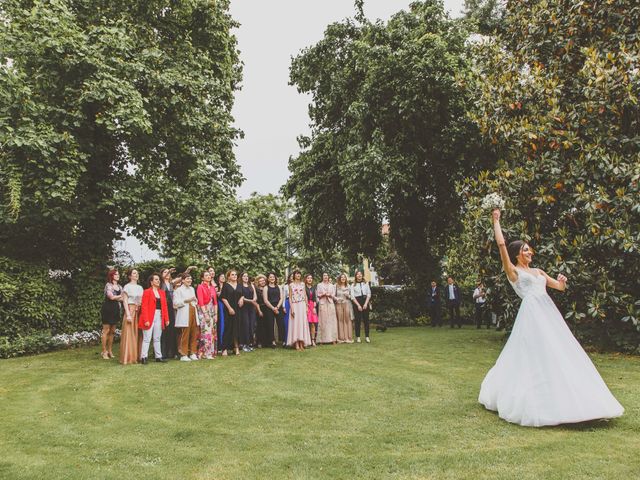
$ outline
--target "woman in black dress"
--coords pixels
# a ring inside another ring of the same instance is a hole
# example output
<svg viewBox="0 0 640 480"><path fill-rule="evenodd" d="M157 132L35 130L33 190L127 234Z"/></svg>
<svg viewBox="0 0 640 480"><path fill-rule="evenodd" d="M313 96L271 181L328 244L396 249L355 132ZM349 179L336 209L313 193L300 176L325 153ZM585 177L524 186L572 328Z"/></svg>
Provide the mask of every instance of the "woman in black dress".
<svg viewBox="0 0 640 480"><path fill-rule="evenodd" d="M177 331L175 327L175 312L173 304L174 281L171 277L172 271L176 270L166 268L161 271L161 288L165 293L169 316L169 325L162 331L161 342L161 349L163 354L163 358L168 359L172 359L177 356Z"/></svg>
<svg viewBox="0 0 640 480"><path fill-rule="evenodd" d="M233 349L236 356L239 355L239 335L240 331L239 318L239 300L243 297L241 285L238 284L238 275L236 270L230 270L226 276L227 280L222 287L221 299L225 307L225 321L222 356L226 356L228 350Z"/></svg>
<svg viewBox="0 0 640 480"><path fill-rule="evenodd" d="M102 328L102 359L108 359L113 358L112 348L116 327L123 315L122 305L123 295L122 287L118 283L120 277L118 270L112 269L108 272L107 281L104 291L104 299L101 310Z"/></svg>
<svg viewBox="0 0 640 480"><path fill-rule="evenodd" d="M240 343L241 347L244 352L249 352L253 351L252 345L254 344L256 321L257 293L254 286L250 281L248 273L244 272L241 277L241 288L243 297L239 302L240 328Z"/></svg>
<svg viewBox="0 0 640 480"><path fill-rule="evenodd" d="M257 313L256 342L258 348L269 346L271 345L265 341L265 320L264 313L266 309L263 292L266 287L266 276L261 274L255 278L255 286L257 298L256 315Z"/></svg>
<svg viewBox="0 0 640 480"><path fill-rule="evenodd" d="M281 335L284 339L284 326L283 311L282 307L283 299L281 288L277 283L277 276L273 272L268 274L267 281L267 285L263 290L262 295L265 306L262 309L264 316L264 341L263 345L275 348L276 344L274 334L274 323L277 323L279 336Z"/></svg>

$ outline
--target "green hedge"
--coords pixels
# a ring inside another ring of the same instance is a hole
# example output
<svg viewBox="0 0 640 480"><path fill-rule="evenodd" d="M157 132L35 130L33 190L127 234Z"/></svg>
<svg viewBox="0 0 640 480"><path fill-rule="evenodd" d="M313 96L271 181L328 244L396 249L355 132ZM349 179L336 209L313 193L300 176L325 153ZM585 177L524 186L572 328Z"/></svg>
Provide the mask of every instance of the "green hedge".
<svg viewBox="0 0 640 480"><path fill-rule="evenodd" d="M45 265L17 261L0 256L0 336L9 340L28 337L40 333L52 335L82 331L90 331L101 328L100 311L103 300L103 292L106 279L106 268L92 271L80 270L59 278L51 278L49 268ZM145 286L149 276L167 266L175 266L178 272L184 271L186 266L176 265L170 260L159 260L141 263L136 266L140 273L140 283ZM126 267L120 268L122 285L126 283Z"/></svg>
<svg viewBox="0 0 640 480"><path fill-rule="evenodd" d="M400 290L389 290L382 287L372 287L372 307L371 318L373 323L384 325L388 327L426 325L431 323L430 313L427 302L428 287L405 286ZM473 322L473 312L472 291L461 289L463 300L461 306L461 315L465 323ZM446 310L443 301L442 312L443 321L448 321Z"/></svg>
<svg viewBox="0 0 640 480"><path fill-rule="evenodd" d="M75 272L68 278L51 278L49 268L44 265L16 261L0 256L0 336L11 340L43 333L49 336L61 333L71 333L78 331L94 330L100 326L100 311L105 281L104 277L96 273Z"/></svg>
<svg viewBox="0 0 640 480"><path fill-rule="evenodd" d="M17 336L12 338L0 336L0 358L8 358L26 355L42 353L55 349L56 345L50 334L43 332L25 336Z"/></svg>
<svg viewBox="0 0 640 480"><path fill-rule="evenodd" d="M49 278L49 269L45 266L13 261L0 256L0 337L7 337L12 338L55 329L63 320L63 310L66 310L66 289L62 282Z"/></svg>

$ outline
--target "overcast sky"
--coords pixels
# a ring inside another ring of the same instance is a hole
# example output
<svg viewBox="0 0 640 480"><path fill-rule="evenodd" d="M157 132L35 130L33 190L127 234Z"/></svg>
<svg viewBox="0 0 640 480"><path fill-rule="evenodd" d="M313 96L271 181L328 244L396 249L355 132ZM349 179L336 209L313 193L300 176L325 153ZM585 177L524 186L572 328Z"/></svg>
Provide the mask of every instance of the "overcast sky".
<svg viewBox="0 0 640 480"><path fill-rule="evenodd" d="M240 197L247 198L253 191L263 194L277 193L288 177L287 165L289 157L298 153L297 136L309 133L307 109L310 97L298 94L295 87L288 85L290 59L304 48L313 45L321 39L327 25L354 15L353 0L231 0L231 15L242 25L234 32L237 37L240 57L244 65L242 88L237 94L233 112L237 127L244 131L246 137L239 142L235 150L236 158L246 179L239 192ZM395 13L408 7L410 0L365 0L365 13L369 19L388 19ZM136 261L158 258L156 254L130 237L119 246L130 252ZM464 0L445 0L445 7L454 16L459 16Z"/></svg>

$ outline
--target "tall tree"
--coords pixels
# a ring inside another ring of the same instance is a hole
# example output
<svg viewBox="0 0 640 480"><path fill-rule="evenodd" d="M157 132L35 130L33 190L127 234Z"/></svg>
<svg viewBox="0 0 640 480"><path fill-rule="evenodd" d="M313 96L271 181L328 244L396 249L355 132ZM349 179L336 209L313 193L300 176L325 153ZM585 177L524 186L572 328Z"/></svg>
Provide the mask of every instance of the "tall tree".
<svg viewBox="0 0 640 480"><path fill-rule="evenodd" d="M461 187L467 206L465 238L471 243L469 251L477 252L473 245L486 247L484 254L478 256L479 266L486 275L493 278L495 290L504 301L514 298L500 273L496 250L491 240L489 214L480 215L477 208L486 192L498 191L507 199L506 224L510 238L521 237L531 242L536 250L538 264L554 273L563 272L570 278L568 291L559 298L568 317L590 341L629 350L639 348L640 335L633 333L633 323L640 329L640 185L640 84L638 70L640 63L640 10L634 2L627 0L588 3L574 1L542 2L530 1L508 3L505 33L480 45L477 53L478 101L476 122L501 152L502 161L498 169L474 178Z"/></svg>
<svg viewBox="0 0 640 480"><path fill-rule="evenodd" d="M369 23L360 13L356 19L329 25L322 40L293 59L290 82L313 97L309 112L312 124L312 137L300 139L302 153L290 161L291 177L286 187L287 194L296 198L305 242L325 250L340 246L353 258L358 252L373 257L381 241L381 224L387 218L391 227L391 241L410 267L414 278L432 275L438 268L446 237L457 229L460 203L455 191L455 183L491 160L475 126L466 115L470 100L466 87L469 60L465 54L467 34L463 23L448 18L440 0L411 3L409 11L399 12L387 22Z"/></svg>
<svg viewBox="0 0 640 480"><path fill-rule="evenodd" d="M229 193L241 179L231 148L238 133L232 126L230 111L241 72L234 38L229 31L237 24L228 16L229 0L152 1L88 0L4 0L0 5L0 190L0 239L3 254L18 258L38 259L63 268L93 261L102 262L111 256L113 242L119 231L128 228L152 246L172 247L169 232L186 221L202 223L207 205Z"/></svg>

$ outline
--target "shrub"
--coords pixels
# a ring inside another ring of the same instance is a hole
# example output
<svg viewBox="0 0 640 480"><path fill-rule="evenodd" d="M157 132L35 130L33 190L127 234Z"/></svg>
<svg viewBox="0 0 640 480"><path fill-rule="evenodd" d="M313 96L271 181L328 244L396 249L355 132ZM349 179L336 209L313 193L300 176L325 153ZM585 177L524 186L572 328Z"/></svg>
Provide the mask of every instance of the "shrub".
<svg viewBox="0 0 640 480"><path fill-rule="evenodd" d="M4 336L0 336L0 358L9 358L24 355L41 353L52 350L55 346L55 342L53 341L51 336L45 333L37 333L26 336L19 336L12 338Z"/></svg>
<svg viewBox="0 0 640 480"><path fill-rule="evenodd" d="M0 336L13 338L20 336L26 336L41 331L49 331L62 321L66 300L64 280L50 278L48 267L15 261L4 257L0 257Z"/></svg>
<svg viewBox="0 0 640 480"><path fill-rule="evenodd" d="M371 318L374 323L385 323L387 327L401 326L430 325L431 321L427 300L427 287L406 286L400 290L389 290L379 287L372 287L372 307ZM472 321L474 312L472 297L472 289L460 287L462 299L461 310L461 316L466 323ZM447 321L444 302L442 308L443 321Z"/></svg>
<svg viewBox="0 0 640 480"><path fill-rule="evenodd" d="M58 327L52 333L69 333L80 331L94 330L101 325L101 320L100 311L104 296L105 276L94 273L86 273L81 271L74 274L67 287L66 293L66 297L68 304L65 309L65 314Z"/></svg>
<svg viewBox="0 0 640 480"><path fill-rule="evenodd" d="M419 289L414 287L405 287L400 290L389 290L379 287L373 287L371 304L372 308L371 316L375 323L384 323L387 327L398 326L406 326L413 325L415 318L426 312L426 305L425 301L426 295L422 295Z"/></svg>
<svg viewBox="0 0 640 480"><path fill-rule="evenodd" d="M43 332L25 336L18 336L13 338L5 337L0 337L0 358L10 358L25 355L38 354L53 350L93 345L100 343L101 337L101 332L96 330L91 331L82 331L69 334L59 334L52 337L48 334ZM120 330L116 330L115 340L118 341L120 337Z"/></svg>

